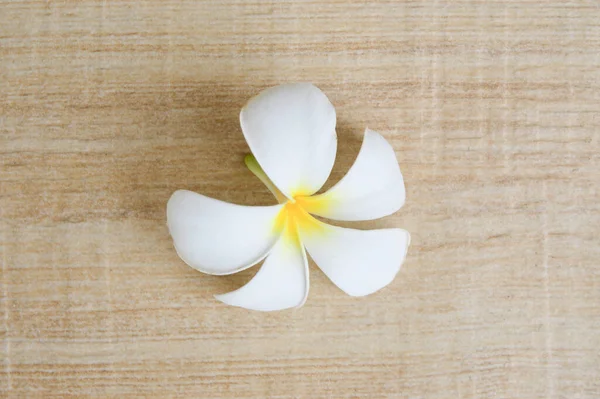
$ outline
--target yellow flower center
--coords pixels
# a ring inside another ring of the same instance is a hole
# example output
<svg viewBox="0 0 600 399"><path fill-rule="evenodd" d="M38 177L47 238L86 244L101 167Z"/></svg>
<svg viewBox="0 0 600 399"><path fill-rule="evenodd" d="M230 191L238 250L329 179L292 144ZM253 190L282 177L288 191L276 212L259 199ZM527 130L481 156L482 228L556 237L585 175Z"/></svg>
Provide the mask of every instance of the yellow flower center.
<svg viewBox="0 0 600 399"><path fill-rule="evenodd" d="M326 196L315 196L305 195L310 191L301 187L296 188L292 196L294 200L289 200L273 183L262 169L253 155L249 154L244 159L247 166L267 187L274 195L280 204L285 204L275 220L274 227L274 231L282 234L287 239L296 243L300 244L299 229L302 229L303 234L323 233L325 229L325 225L309 214L312 213L322 213L326 208L330 207L335 200Z"/></svg>
<svg viewBox="0 0 600 399"><path fill-rule="evenodd" d="M311 197L297 196L293 198L295 202L288 201L281 210L275 220L274 228L277 232L282 234L287 239L296 243L300 243L299 232L301 228L304 234L324 233L325 226L311 215L305 210L306 200Z"/></svg>

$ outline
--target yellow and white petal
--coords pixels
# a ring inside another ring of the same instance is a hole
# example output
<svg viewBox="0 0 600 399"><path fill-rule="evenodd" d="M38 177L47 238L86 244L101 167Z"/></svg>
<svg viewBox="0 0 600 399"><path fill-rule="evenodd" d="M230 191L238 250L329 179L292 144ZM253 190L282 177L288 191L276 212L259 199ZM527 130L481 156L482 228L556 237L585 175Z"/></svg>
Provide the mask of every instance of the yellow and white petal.
<svg viewBox="0 0 600 399"><path fill-rule="evenodd" d="M283 205L267 206L244 206L228 203L185 190L178 190L170 198L167 205L167 223L178 254L188 265L204 273L219 275L231 274L252 266L266 257L278 239L280 232L275 226L276 218Z"/></svg>
<svg viewBox="0 0 600 399"><path fill-rule="evenodd" d="M276 86L265 90L249 101L241 111L240 122L244 135L253 154L264 171L281 192L290 198L296 195L310 195L319 190L328 178L334 163L337 145L337 139L335 131L336 119L335 109L323 92L309 82Z"/></svg>
<svg viewBox="0 0 600 399"><path fill-rule="evenodd" d="M405 258L410 241L410 234L403 229L359 230L332 226L315 220L321 228L300 229L300 235L308 253L319 267L331 280L335 284L346 293L352 296L364 296L375 292L391 283L400 269Z"/></svg>
<svg viewBox="0 0 600 399"><path fill-rule="evenodd" d="M283 234L254 278L244 286L235 291L214 296L219 300L229 305L260 311L273 311L302 306L306 300L309 288L309 278L306 254L304 249L298 240L291 239Z"/></svg>
<svg viewBox="0 0 600 399"><path fill-rule="evenodd" d="M406 196L404 182L394 150L384 137L372 130L366 129L362 146L355 162L348 172L338 183L325 193L310 197L302 197L299 202L307 212L335 220L349 221L368 220L375 219L392 214L402 207Z"/></svg>

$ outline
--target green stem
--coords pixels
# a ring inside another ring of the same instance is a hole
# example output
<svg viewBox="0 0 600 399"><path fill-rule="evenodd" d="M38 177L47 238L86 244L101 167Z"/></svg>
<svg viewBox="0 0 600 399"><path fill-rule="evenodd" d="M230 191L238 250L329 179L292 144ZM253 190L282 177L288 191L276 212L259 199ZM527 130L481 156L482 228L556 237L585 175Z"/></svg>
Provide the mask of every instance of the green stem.
<svg viewBox="0 0 600 399"><path fill-rule="evenodd" d="M269 178L261 167L258 163L256 159L252 154L245 155L244 161L249 170L257 177L260 179L276 198L279 203L284 203L288 201L288 199L274 184Z"/></svg>

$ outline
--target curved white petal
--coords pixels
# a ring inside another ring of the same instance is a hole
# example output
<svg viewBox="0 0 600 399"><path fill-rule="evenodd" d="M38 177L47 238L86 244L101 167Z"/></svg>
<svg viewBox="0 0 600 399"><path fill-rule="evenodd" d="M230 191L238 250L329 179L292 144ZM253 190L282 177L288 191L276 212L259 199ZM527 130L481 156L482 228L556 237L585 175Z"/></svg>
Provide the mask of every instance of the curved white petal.
<svg viewBox="0 0 600 399"><path fill-rule="evenodd" d="M384 287L393 281L405 258L410 241L410 234L403 229L358 230L332 226L318 221L320 229L301 230L301 237L306 249L317 265L332 281L336 285L346 293L352 296L362 296L370 294Z"/></svg>
<svg viewBox="0 0 600 399"><path fill-rule="evenodd" d="M309 278L306 254L303 247L298 240L291 240L283 234L258 272L250 282L235 291L214 296L219 300L229 305L241 307L252 310L267 311L281 310L289 308L302 306L307 298L309 286Z"/></svg>
<svg viewBox="0 0 600 399"><path fill-rule="evenodd" d="M334 186L323 194L303 199L302 205L308 212L331 219L347 221L370 220L389 215L401 208L405 201L406 193L403 179L393 147L379 134L369 129L366 129L362 146L355 162L346 175Z"/></svg>
<svg viewBox="0 0 600 399"><path fill-rule="evenodd" d="M167 223L177 251L182 260L192 267L205 273L219 275L231 274L249 267L261 261L269 252L277 240L279 235L275 225L276 218L283 205L267 206L241 206L217 200L186 190L178 190L170 198L167 205Z"/></svg>
<svg viewBox="0 0 600 399"><path fill-rule="evenodd" d="M241 111L240 122L245 137L252 152L265 172L282 193L291 198L295 195L310 195L319 190L327 179L334 163L337 145L337 139L335 131L336 119L335 109L323 92L311 84L304 83L279 85L265 90L249 101Z"/></svg>

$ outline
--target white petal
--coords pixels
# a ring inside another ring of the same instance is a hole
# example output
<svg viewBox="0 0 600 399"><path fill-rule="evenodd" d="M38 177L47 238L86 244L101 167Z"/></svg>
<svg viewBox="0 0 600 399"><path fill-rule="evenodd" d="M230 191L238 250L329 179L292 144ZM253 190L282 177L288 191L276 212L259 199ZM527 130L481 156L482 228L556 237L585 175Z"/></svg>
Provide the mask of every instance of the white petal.
<svg viewBox="0 0 600 399"><path fill-rule="evenodd" d="M401 208L405 201L406 194L403 178L392 146L379 134L367 128L362 146L355 162L346 175L333 187L323 194L304 199L303 206L308 212L331 219L347 221L370 220L389 215Z"/></svg>
<svg viewBox="0 0 600 399"><path fill-rule="evenodd" d="M172 195L167 204L167 223L178 254L188 265L202 272L217 275L231 274L249 267L261 261L269 252L277 240L279 235L275 226L275 220L283 205L267 206L241 206L217 200L187 190L179 190Z"/></svg>
<svg viewBox="0 0 600 399"><path fill-rule="evenodd" d="M319 190L329 176L335 159L337 140L335 131L336 119L335 109L323 92L311 84L305 83L281 85L267 89L249 101L241 111L240 122L245 137L252 152L265 172L282 193L291 198L295 195L310 195Z"/></svg>
<svg viewBox="0 0 600 399"><path fill-rule="evenodd" d="M306 300L309 287L309 280L307 260L305 251L299 241L292 241L283 234L258 272L250 282L235 291L214 296L219 300L229 305L241 307L252 310L267 311L281 310L289 308L302 306Z"/></svg>
<svg viewBox="0 0 600 399"><path fill-rule="evenodd" d="M408 232L402 229L358 230L332 226L318 221L320 229L301 230L302 240L309 254L322 271L330 278L335 285L351 296L362 296L370 294L384 287L393 281L405 258L410 240L410 236Z"/></svg>

